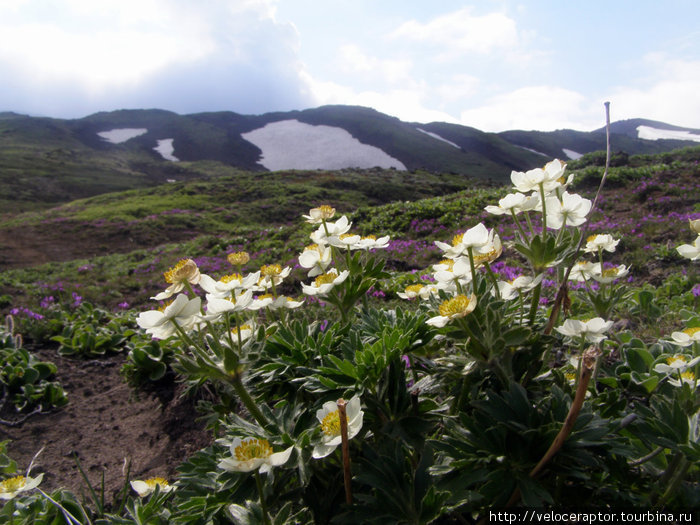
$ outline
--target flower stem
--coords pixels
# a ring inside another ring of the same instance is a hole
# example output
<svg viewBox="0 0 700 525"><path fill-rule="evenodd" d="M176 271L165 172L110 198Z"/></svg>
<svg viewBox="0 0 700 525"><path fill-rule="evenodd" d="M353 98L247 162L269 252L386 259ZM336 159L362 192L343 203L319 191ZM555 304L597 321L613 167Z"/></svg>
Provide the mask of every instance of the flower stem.
<svg viewBox="0 0 700 525"><path fill-rule="evenodd" d="M262 511L264 523L267 525L270 525L271 523L265 500L262 480L258 471L259 470L255 470L254 475L259 496L260 503Z"/></svg>
<svg viewBox="0 0 700 525"><path fill-rule="evenodd" d="M342 444L342 456L344 477L344 481L346 501L348 505L352 504L351 472L350 467L350 463L349 444L347 424L346 401L341 398L337 402L339 420Z"/></svg>
<svg viewBox="0 0 700 525"><path fill-rule="evenodd" d="M250 413L253 418L263 427L267 426L269 422L246 389L242 381L240 373L236 373L231 379L231 383L239 397Z"/></svg>

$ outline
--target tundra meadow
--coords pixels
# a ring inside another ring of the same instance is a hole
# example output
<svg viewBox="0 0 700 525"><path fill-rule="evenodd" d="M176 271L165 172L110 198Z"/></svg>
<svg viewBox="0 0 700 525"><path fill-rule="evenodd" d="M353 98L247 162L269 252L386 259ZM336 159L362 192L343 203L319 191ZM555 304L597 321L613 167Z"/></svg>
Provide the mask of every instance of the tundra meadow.
<svg viewBox="0 0 700 525"><path fill-rule="evenodd" d="M152 282L150 305L134 309L125 303L116 314L91 305L76 292L46 290L41 308L15 307L1 334L3 394L22 412L66 404L62 386L51 379L56 366L39 360L24 348L22 333L62 319L54 337L64 354L79 354L89 347L94 355L130 343L124 376L133 387L159 379L172 368L191 394L207 389L201 415L217 439L179 465L177 478L130 479L127 472L121 498L107 506L97 487L89 487L93 498L81 501L69 491L44 492L41 474L13 462L7 441L0 448L2 519L9 523L251 523L486 523L491 511L528 508L625 509L689 516L700 507L700 321L697 265L700 258L700 210L674 216L676 240L654 249L683 268L658 286L634 283L635 270L645 259L625 260L624 245L649 258L658 257L644 236L671 215L645 216L639 224L624 226L612 216L591 222L592 210L605 208L605 188L591 200L574 191L577 177L558 159L541 168L511 174L511 187L488 193L490 201L466 213L477 201L454 200L439 218L397 213L395 218L406 223L383 232L381 217L364 211L344 215L328 204L313 202L295 224L293 255L280 248L278 261L255 262L261 257L241 242L231 243L225 257L189 257L184 253L173 259L160 282ZM634 180L633 192L647 192L644 181ZM412 231L412 239L396 238L395 230ZM621 169L608 183L619 183L626 175Z"/></svg>

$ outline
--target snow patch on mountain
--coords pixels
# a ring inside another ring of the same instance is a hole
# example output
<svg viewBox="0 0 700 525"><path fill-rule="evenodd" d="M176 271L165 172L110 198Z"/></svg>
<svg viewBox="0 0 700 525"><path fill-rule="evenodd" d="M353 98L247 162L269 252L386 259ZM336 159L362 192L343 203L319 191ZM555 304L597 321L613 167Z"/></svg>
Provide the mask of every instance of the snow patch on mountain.
<svg viewBox="0 0 700 525"><path fill-rule="evenodd" d="M148 132L148 129L144 128L119 128L106 131L99 132L96 134L102 138L102 139L114 144L117 144L125 142L132 138L142 135Z"/></svg>
<svg viewBox="0 0 700 525"><path fill-rule="evenodd" d="M666 139L684 140L700 142L700 135L692 133L686 130L672 130L658 129L648 126L637 126L638 136L639 139L653 140Z"/></svg>
<svg viewBox="0 0 700 525"><path fill-rule="evenodd" d="M262 156L258 163L272 171L287 169L326 169L331 170L347 168L393 168L404 171L407 169L403 163L387 154L379 148L362 143L342 128L322 125L316 126L302 123L294 119L274 122L241 135L246 140L252 143L262 150Z"/></svg>
<svg viewBox="0 0 700 525"><path fill-rule="evenodd" d="M173 138L169 138L165 139L161 139L157 141L157 146L153 148L156 151L166 160L177 162L179 159L173 155L174 151Z"/></svg>
<svg viewBox="0 0 700 525"><path fill-rule="evenodd" d="M569 149L563 148L562 150L565 155L566 155L568 159L575 160L579 159L584 155L582 154L577 152Z"/></svg>
<svg viewBox="0 0 700 525"><path fill-rule="evenodd" d="M456 144L455 143L444 138L435 133L419 128L416 128L417 130L434 138L441 141L446 143L456 148L461 149L461 147Z"/></svg>

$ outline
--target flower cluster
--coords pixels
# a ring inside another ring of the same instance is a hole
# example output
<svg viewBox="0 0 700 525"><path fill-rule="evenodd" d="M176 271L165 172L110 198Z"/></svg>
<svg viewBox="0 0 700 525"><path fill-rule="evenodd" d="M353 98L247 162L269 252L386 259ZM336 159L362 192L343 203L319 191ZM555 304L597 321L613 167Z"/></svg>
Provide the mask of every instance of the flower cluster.
<svg viewBox="0 0 700 525"><path fill-rule="evenodd" d="M690 230L698 235L692 244L684 244L677 247L678 253L683 257L691 260L692 261L700 260L700 219L693 220L689 219Z"/></svg>

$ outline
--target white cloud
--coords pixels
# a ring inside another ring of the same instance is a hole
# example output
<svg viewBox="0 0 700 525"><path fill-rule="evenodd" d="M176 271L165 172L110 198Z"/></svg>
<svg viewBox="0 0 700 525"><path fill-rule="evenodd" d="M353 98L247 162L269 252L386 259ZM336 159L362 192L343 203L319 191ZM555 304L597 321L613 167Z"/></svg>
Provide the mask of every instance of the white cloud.
<svg viewBox="0 0 700 525"><path fill-rule="evenodd" d="M353 74L358 74L374 82L379 79L392 84L410 80L410 73L412 66L411 60L401 59L381 59L377 57L368 55L357 46L348 44L341 47L339 59L341 68L347 72Z"/></svg>
<svg viewBox="0 0 700 525"><path fill-rule="evenodd" d="M520 41L515 21L511 18L501 13L490 13L483 15L474 15L471 8L467 7L435 18L426 23L421 23L415 20L407 21L389 35L393 38L398 38L440 46L439 59L453 59L468 53L486 54L499 50L510 50L516 48Z"/></svg>
<svg viewBox="0 0 700 525"><path fill-rule="evenodd" d="M642 64L638 66L642 73L632 86L619 86L613 90L610 96L611 104L611 113L613 120L636 118L647 118L681 126L698 127L698 116L700 112L700 61L686 60L669 56L663 53L651 53L644 57Z"/></svg>
<svg viewBox="0 0 700 525"><path fill-rule="evenodd" d="M566 129L589 130L600 126L600 122L604 122L604 108L602 104L598 107L580 93L556 86L541 85L525 87L491 97L482 106L461 112L460 124L475 127L484 131L500 131L517 129L532 130L545 130Z"/></svg>

